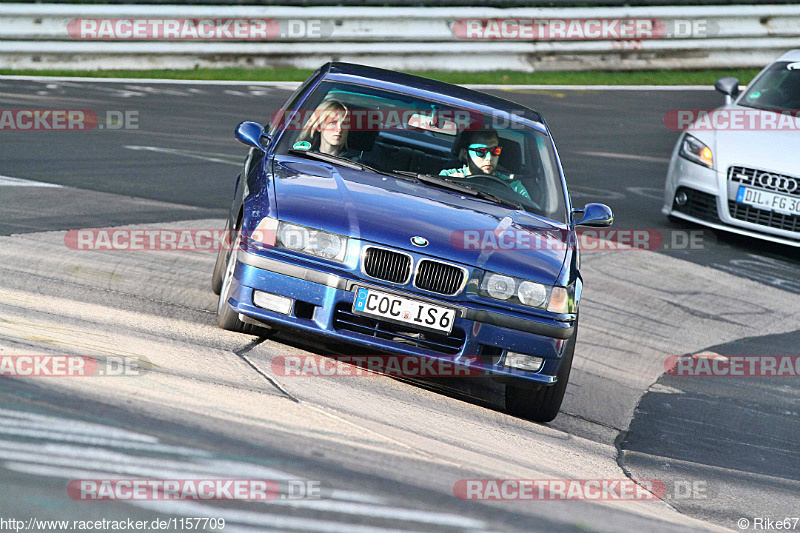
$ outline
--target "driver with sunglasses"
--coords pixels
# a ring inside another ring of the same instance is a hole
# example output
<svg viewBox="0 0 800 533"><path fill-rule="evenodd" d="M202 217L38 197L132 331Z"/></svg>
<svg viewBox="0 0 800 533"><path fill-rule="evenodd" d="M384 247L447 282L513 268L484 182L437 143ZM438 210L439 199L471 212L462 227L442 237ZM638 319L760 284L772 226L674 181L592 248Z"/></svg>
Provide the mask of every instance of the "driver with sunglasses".
<svg viewBox="0 0 800 533"><path fill-rule="evenodd" d="M515 179L514 175L497 171L496 169L502 149L499 145L499 138L495 130L477 130L463 132L462 148L458 158L466 164L460 168L441 170L440 176L462 177L485 174L494 176L509 182L508 185L516 192L526 198L530 199L530 195L521 182Z"/></svg>

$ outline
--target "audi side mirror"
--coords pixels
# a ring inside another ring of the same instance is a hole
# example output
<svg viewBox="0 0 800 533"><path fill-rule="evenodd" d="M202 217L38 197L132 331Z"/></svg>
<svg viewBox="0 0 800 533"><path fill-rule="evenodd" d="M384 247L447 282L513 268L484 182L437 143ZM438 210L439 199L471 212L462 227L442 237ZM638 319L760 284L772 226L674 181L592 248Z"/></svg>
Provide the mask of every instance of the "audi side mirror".
<svg viewBox="0 0 800 533"><path fill-rule="evenodd" d="M724 77L717 80L715 84L715 89L725 95L726 95L726 104L731 104L733 100L739 93L739 80L734 77Z"/></svg>

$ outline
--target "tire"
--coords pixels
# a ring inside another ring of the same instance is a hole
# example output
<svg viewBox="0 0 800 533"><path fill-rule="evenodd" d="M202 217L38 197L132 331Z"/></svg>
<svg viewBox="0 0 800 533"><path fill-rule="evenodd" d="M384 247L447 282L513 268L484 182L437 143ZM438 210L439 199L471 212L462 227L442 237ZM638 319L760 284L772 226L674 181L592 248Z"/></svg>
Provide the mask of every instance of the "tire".
<svg viewBox="0 0 800 533"><path fill-rule="evenodd" d="M227 330L239 332L244 332L248 329L246 324L239 319L237 312L232 309L228 303L230 297L234 272L236 264L236 252L238 249L241 236L240 228L237 228L233 240L233 244L229 251L223 251L222 255L225 259L225 267L222 271L221 282L217 311L217 322L220 327Z"/></svg>
<svg viewBox="0 0 800 533"><path fill-rule="evenodd" d="M515 416L537 422L549 422L556 418L561 406L569 379L577 336L577 320L574 332L568 341L557 375L557 382L552 386L543 385L530 389L507 385L505 396L506 411Z"/></svg>
<svg viewBox="0 0 800 533"><path fill-rule="evenodd" d="M214 294L218 295L220 294L223 282L223 273L227 263L227 251L225 247L222 247L218 252L211 280L211 287ZM230 242L230 235L227 235L229 228L227 221L226 224L225 230L226 234L226 238L225 240L226 244Z"/></svg>

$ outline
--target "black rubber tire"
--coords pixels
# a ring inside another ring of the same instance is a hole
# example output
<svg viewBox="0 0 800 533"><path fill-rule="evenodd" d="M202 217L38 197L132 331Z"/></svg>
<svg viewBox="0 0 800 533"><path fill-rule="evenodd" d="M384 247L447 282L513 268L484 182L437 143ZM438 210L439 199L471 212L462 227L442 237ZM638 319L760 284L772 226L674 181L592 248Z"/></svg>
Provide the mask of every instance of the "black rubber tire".
<svg viewBox="0 0 800 533"><path fill-rule="evenodd" d="M556 384L550 386L544 385L530 389L506 385L505 398L506 411L515 416L537 422L549 422L556 418L561 406L569 379L577 336L577 320L574 333L568 340L563 359L558 371Z"/></svg>
<svg viewBox="0 0 800 533"><path fill-rule="evenodd" d="M237 227L232 241L233 245L223 254L225 258L225 266L222 272L222 283L220 289L217 312L217 321L219 326L223 329L239 332L244 332L250 329L246 324L239 319L237 312L232 309L228 303L230 296L234 271L236 263L236 251L238 250L240 238L240 228Z"/></svg>
<svg viewBox="0 0 800 533"><path fill-rule="evenodd" d="M219 249L211 279L211 287L214 294L218 295L220 294L223 282L223 273L226 266L228 256L228 252L227 248L230 248L230 235L226 235L225 242L225 246ZM228 223L226 222L225 232L228 233Z"/></svg>

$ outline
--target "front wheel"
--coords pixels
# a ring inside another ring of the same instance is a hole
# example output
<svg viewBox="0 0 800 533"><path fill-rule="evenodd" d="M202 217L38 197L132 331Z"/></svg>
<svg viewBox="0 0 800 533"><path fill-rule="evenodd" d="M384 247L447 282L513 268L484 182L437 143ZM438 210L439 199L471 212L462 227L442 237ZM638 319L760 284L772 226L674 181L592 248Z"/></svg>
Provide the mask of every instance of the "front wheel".
<svg viewBox="0 0 800 533"><path fill-rule="evenodd" d="M505 395L506 410L512 415L538 422L549 422L556 418L562 403L569 378L575 347L578 327L576 322L573 334L568 340L557 375L557 382L552 386L543 385L533 389L528 389L507 385Z"/></svg>
<svg viewBox="0 0 800 533"><path fill-rule="evenodd" d="M213 272L212 274L211 287L215 295L220 295L223 283L223 276L226 265L227 257L227 251L226 246L222 246L218 252ZM225 232L226 236L225 243L226 245L230 244L229 226L226 221Z"/></svg>
<svg viewBox="0 0 800 533"><path fill-rule="evenodd" d="M234 331L241 332L245 331L246 324L239 320L238 313L232 309L228 303L231 293L236 263L236 255L241 239L241 230L237 227L230 251L226 255L225 269L222 274L217 311L217 321L219 326L224 329Z"/></svg>

